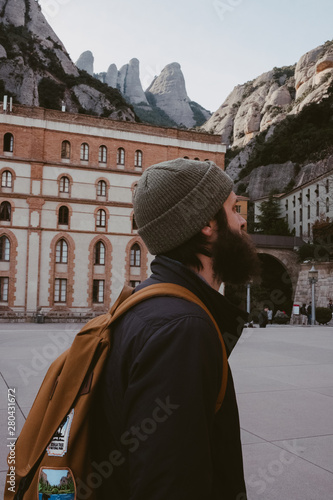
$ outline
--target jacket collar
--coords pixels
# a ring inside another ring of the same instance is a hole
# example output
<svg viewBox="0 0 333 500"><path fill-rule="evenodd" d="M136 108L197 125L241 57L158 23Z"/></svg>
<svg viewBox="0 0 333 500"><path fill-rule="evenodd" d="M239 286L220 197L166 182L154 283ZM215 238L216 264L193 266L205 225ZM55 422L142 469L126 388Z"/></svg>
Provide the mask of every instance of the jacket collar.
<svg viewBox="0 0 333 500"><path fill-rule="evenodd" d="M236 344L242 332L244 325L248 318L248 314L239 309L229 302L225 297L215 290L199 275L179 262L164 256L157 256L151 264L152 274L147 284L165 282L174 283L185 287L198 296L211 312L215 319L221 331L225 343L228 357Z"/></svg>

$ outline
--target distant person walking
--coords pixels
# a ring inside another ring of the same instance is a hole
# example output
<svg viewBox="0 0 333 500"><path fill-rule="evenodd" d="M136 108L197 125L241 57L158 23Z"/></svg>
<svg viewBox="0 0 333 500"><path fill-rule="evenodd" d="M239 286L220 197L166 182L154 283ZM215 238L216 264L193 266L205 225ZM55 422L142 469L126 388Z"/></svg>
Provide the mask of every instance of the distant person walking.
<svg viewBox="0 0 333 500"><path fill-rule="evenodd" d="M312 319L312 302L310 301L309 305L307 307L307 311L308 325L311 325Z"/></svg>
<svg viewBox="0 0 333 500"><path fill-rule="evenodd" d="M333 318L333 303L332 299L329 299L328 305L327 307L331 310L332 316Z"/></svg>
<svg viewBox="0 0 333 500"><path fill-rule="evenodd" d="M308 324L308 318L306 305L307 304L303 303L300 309L301 319L301 324L304 326Z"/></svg>
<svg viewBox="0 0 333 500"><path fill-rule="evenodd" d="M273 314L273 312L271 308L268 308L267 315L269 325L270 324L272 324Z"/></svg>
<svg viewBox="0 0 333 500"><path fill-rule="evenodd" d="M259 327L262 328L266 328L268 321L268 307L266 306L264 306L264 308L259 314Z"/></svg>

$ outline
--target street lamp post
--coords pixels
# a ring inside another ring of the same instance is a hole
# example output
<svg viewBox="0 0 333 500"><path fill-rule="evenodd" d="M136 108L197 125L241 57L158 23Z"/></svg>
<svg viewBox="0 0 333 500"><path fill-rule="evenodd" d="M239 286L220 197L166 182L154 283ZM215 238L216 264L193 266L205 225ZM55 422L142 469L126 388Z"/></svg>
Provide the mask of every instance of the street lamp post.
<svg viewBox="0 0 333 500"><path fill-rule="evenodd" d="M250 293L251 283L247 283L246 285L247 289L247 312L249 315L250 311Z"/></svg>
<svg viewBox="0 0 333 500"><path fill-rule="evenodd" d="M312 268L309 271L308 275L309 283L311 284L312 288L312 303L311 322L312 326L315 325L315 284L318 280L318 271L314 268L314 264L312 264Z"/></svg>

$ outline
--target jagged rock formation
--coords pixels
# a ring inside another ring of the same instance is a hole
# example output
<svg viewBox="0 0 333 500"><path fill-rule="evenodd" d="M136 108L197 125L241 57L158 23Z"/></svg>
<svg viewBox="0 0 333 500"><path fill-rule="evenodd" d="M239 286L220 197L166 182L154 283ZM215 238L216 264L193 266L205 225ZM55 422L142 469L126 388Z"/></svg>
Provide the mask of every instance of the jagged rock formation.
<svg viewBox="0 0 333 500"><path fill-rule="evenodd" d="M292 184L294 189L333 169L333 154L324 159L316 162L305 163L301 168L296 164L290 161L283 164L272 164L259 167L253 170L249 175L244 177L239 181L234 184L236 192L241 185L245 185L248 196L253 200L269 195L274 188L275 192L283 193L288 192L288 185ZM230 163L226 170L230 174ZM246 154L246 148L242 151Z"/></svg>
<svg viewBox="0 0 333 500"><path fill-rule="evenodd" d="M76 66L71 60L64 46L47 22L41 11L39 3L35 0L0 0L0 94L12 96L16 102L27 105L60 109L63 101L68 111L77 112L83 110L101 114L119 119L135 120L135 115L133 111L118 92L98 83L94 78L82 75Z"/></svg>
<svg viewBox="0 0 333 500"><path fill-rule="evenodd" d="M117 88L118 71L116 66L115 64L111 64L109 67L105 76L105 83L109 86L115 88Z"/></svg>
<svg viewBox="0 0 333 500"><path fill-rule="evenodd" d="M221 106L203 126L203 130L221 134L223 143L234 146L243 146L249 142L256 134L284 118L283 113L291 103L292 99L292 91L294 87L294 67L283 68L282 74L273 70L269 72L265 73L254 80L245 84L236 86Z"/></svg>
<svg viewBox="0 0 333 500"><path fill-rule="evenodd" d="M165 112L172 120L178 124L188 128L195 126L196 122L186 90L184 77L179 64L175 62L166 66L158 77L153 80L153 81L146 91L149 100L154 103L154 105Z"/></svg>
<svg viewBox="0 0 333 500"><path fill-rule="evenodd" d="M139 60L135 58L132 58L129 63L121 67L118 74L118 87L122 94L134 105L145 106L149 106L147 99L142 87L139 74Z"/></svg>
<svg viewBox="0 0 333 500"><path fill-rule="evenodd" d="M251 199L258 199L269 194L273 188L278 192L281 193L285 192L287 186L291 180L295 178L296 173L295 168L295 164L289 161L284 164L275 164L259 167L252 171L250 175L242 178L240 182L236 184L236 190L240 183L247 185L247 191Z"/></svg>
<svg viewBox="0 0 333 500"><path fill-rule="evenodd" d="M236 86L221 106L204 125L203 129L210 132L222 134L222 142L234 146L243 147L257 134L277 124L289 115L299 113L307 104L320 101L325 95L333 76L333 42L328 42L303 55L295 66L276 68L262 75L250 82Z"/></svg>
<svg viewBox="0 0 333 500"><path fill-rule="evenodd" d="M112 87L118 88L124 97L133 105L136 112L142 120L160 125L185 127L189 128L202 125L212 114L195 102L191 101L186 92L185 80L179 63L172 63L166 66L158 77L156 77L147 90L144 93L139 74L139 59L133 58L129 63L121 67L119 72L114 64L110 65L106 73L99 73L94 76Z"/></svg>
<svg viewBox="0 0 333 500"><path fill-rule="evenodd" d="M75 63L78 69L86 71L86 72L92 76L93 75L94 63L94 57L91 51L85 51L80 55L79 59Z"/></svg>

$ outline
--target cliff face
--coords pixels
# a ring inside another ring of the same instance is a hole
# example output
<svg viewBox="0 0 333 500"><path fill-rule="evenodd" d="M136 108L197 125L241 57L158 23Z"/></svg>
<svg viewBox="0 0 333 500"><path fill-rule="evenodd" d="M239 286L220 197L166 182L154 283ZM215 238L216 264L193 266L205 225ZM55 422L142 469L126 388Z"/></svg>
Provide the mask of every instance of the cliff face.
<svg viewBox="0 0 333 500"><path fill-rule="evenodd" d="M288 116L297 114L308 104L322 101L332 80L333 72L333 42L326 42L326 44L316 48L302 56L295 66L276 68L262 75L250 82L236 86L220 107L203 126L204 130L216 133L222 134L222 142L232 146L243 147L260 132L266 130L280 122Z"/></svg>
<svg viewBox="0 0 333 500"><path fill-rule="evenodd" d="M41 11L39 4L36 0L0 0L0 92L11 96L18 102L26 105L50 107L60 109L63 101L68 111L77 112L83 110L120 119L135 120L135 114L117 91L112 92L105 86L96 86L96 80L86 75L82 76L76 65L72 62L64 46L47 22Z"/></svg>

